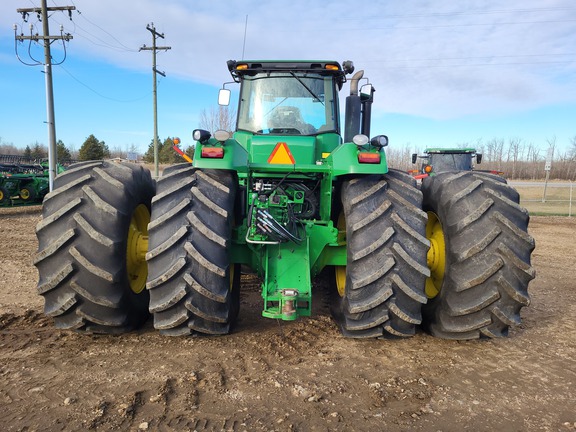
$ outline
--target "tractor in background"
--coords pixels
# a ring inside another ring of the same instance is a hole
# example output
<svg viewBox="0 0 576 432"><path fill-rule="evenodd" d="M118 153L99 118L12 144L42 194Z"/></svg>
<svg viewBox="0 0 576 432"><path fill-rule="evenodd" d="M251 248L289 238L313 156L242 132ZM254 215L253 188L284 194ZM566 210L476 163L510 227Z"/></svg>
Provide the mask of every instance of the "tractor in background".
<svg viewBox="0 0 576 432"><path fill-rule="evenodd" d="M477 170L474 166L474 160L478 166L482 161L482 154L477 152L475 148L428 148L424 150L424 155L412 154L412 164L416 164L418 159L423 159L420 169L414 169L409 171L415 178L419 180L428 176L432 176L445 171L472 171L483 172L500 175L505 173L495 170Z"/></svg>
<svg viewBox="0 0 576 432"><path fill-rule="evenodd" d="M12 155L0 155L0 207L9 206L36 205L40 204L47 193L49 188L49 179L47 162L34 159L22 156ZM59 166L59 172L63 172L63 167Z"/></svg>

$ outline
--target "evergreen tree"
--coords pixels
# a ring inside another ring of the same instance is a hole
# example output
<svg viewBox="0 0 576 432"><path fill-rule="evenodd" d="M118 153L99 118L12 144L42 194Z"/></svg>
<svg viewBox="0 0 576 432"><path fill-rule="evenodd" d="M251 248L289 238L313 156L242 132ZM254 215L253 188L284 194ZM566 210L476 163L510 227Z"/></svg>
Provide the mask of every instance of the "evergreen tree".
<svg viewBox="0 0 576 432"><path fill-rule="evenodd" d="M158 160L160 164L173 164L182 162L182 158L173 148L174 143L171 137L167 137L164 141L158 140ZM143 158L145 162L150 163L154 163L154 144L153 140L152 140Z"/></svg>
<svg viewBox="0 0 576 432"><path fill-rule="evenodd" d="M43 146L36 142L33 147L30 154L30 157L36 159L42 159L47 158L47 149Z"/></svg>
<svg viewBox="0 0 576 432"><path fill-rule="evenodd" d="M57 158L58 162L62 162L71 160L72 159L70 151L67 148L61 140L58 140L57 145L56 143L57 153Z"/></svg>
<svg viewBox="0 0 576 432"><path fill-rule="evenodd" d="M159 159L160 163L167 164L173 164L183 162L181 156L173 149L174 143L172 138L167 137L162 144L162 149L159 153Z"/></svg>
<svg viewBox="0 0 576 432"><path fill-rule="evenodd" d="M95 136L91 134L86 140L81 147L79 151L79 158L81 161L96 160L100 160L110 156L110 152L108 147L104 141L99 141Z"/></svg>
<svg viewBox="0 0 576 432"><path fill-rule="evenodd" d="M32 152L31 149L29 145L27 145L24 151L23 156L29 158L33 157L31 155Z"/></svg>
<svg viewBox="0 0 576 432"><path fill-rule="evenodd" d="M154 140L152 139L146 152L143 157L143 160L147 163L153 163L154 161ZM158 153L160 156L160 154L162 147L162 143L159 137L157 138L158 146Z"/></svg>
<svg viewBox="0 0 576 432"><path fill-rule="evenodd" d="M185 153L193 160L194 158L195 146L192 145L188 147Z"/></svg>

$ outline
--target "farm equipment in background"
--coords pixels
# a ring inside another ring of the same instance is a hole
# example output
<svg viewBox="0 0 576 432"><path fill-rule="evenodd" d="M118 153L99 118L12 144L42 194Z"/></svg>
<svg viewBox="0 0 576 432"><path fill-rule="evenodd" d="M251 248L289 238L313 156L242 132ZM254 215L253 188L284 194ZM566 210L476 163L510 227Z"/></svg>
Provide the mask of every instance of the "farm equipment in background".
<svg viewBox="0 0 576 432"><path fill-rule="evenodd" d="M503 176L503 172L495 170L475 170L473 162L475 160L476 164L480 164L482 160L482 153L477 153L476 149L470 148L428 148L424 150L424 155L412 154L412 164L416 164L418 158L425 160L419 169L410 170L409 173L413 175L416 179L421 179L426 177L435 175L438 173L448 171L474 171L494 174Z"/></svg>
<svg viewBox="0 0 576 432"><path fill-rule="evenodd" d="M52 316L57 327L92 333L121 333L141 325L152 313L155 328L168 335L225 334L232 330L240 311L240 266L250 267L262 280L263 316L288 321L312 315L312 280L326 267L331 278L332 315L345 336L361 338L412 336L420 324L437 336L460 339L501 336L520 319L519 309L528 303L527 285L534 273L529 261L534 242L527 232L528 214L514 202L513 190L501 180L467 171L440 173L418 190L414 177L388 167L384 147L389 144L386 135L370 136L370 120L374 89L370 83L358 88L362 70L351 77L342 136L337 94L354 70L353 62L311 61L228 61L228 68L234 81L241 84L236 132L194 130L196 144L193 162L169 166L155 184L148 170L134 164L93 161L76 164L56 178L54 191L45 197L42 220L37 227L39 249L34 261L39 271L38 291L45 298L45 314ZM229 104L230 90L222 88L219 103Z"/></svg>
<svg viewBox="0 0 576 432"><path fill-rule="evenodd" d="M48 165L46 160L40 160L14 155L0 155L0 206L11 206L34 205L41 203L49 188L49 184ZM63 168L59 166L59 172L63 172Z"/></svg>

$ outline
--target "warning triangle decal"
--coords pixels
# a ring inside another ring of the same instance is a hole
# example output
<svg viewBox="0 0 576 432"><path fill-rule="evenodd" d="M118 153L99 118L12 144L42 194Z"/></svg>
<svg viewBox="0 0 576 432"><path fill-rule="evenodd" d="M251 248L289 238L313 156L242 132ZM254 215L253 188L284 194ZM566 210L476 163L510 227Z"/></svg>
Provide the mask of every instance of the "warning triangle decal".
<svg viewBox="0 0 576 432"><path fill-rule="evenodd" d="M268 163L273 164L290 164L295 165L295 160L290 151L289 148L285 142L278 142L276 146L270 155L268 159Z"/></svg>

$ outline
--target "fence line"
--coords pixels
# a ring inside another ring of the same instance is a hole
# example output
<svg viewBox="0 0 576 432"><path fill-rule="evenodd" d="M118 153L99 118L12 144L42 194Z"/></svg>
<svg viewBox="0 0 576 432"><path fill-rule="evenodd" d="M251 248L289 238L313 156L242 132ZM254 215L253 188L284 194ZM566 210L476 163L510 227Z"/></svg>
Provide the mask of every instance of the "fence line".
<svg viewBox="0 0 576 432"><path fill-rule="evenodd" d="M526 208L531 214L538 215L555 215L573 217L574 187L574 182L550 182L546 185L544 181L540 182L520 181L510 181L509 184L515 188L520 194L520 204Z"/></svg>

